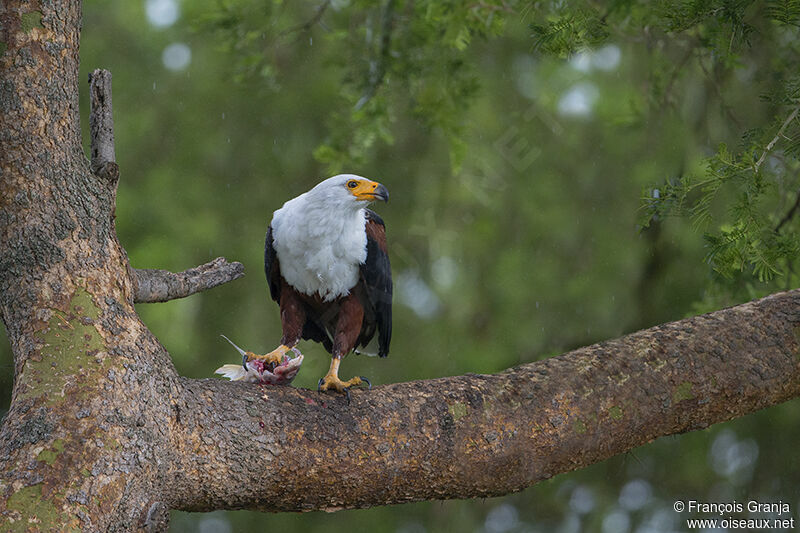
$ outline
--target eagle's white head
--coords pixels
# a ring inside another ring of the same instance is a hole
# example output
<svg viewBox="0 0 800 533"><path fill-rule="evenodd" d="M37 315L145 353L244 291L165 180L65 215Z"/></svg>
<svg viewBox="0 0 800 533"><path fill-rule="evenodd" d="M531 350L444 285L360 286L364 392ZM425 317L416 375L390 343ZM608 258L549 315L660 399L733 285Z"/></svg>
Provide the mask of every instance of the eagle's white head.
<svg viewBox="0 0 800 533"><path fill-rule="evenodd" d="M309 202L318 205L324 205L326 209L360 210L369 203L376 200L388 201L389 193L385 186L379 183L354 174L339 174L321 182L304 195Z"/></svg>
<svg viewBox="0 0 800 533"><path fill-rule="evenodd" d="M307 192L287 202L275 212L271 223L274 247L279 260L281 274L288 283L303 294L319 294L326 302L347 294L359 279L359 266L365 262L367 255L367 237L365 231L367 203L377 200L388 201L388 190L382 184L357 175L349 174L339 174L323 181Z"/></svg>

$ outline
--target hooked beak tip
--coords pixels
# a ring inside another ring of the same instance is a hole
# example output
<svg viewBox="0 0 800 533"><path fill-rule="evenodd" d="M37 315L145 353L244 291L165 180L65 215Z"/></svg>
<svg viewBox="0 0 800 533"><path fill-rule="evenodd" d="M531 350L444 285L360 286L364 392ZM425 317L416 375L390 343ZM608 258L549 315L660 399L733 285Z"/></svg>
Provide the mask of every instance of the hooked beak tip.
<svg viewBox="0 0 800 533"><path fill-rule="evenodd" d="M389 199L389 193L387 188L380 183L373 193L376 199L381 200L388 203Z"/></svg>

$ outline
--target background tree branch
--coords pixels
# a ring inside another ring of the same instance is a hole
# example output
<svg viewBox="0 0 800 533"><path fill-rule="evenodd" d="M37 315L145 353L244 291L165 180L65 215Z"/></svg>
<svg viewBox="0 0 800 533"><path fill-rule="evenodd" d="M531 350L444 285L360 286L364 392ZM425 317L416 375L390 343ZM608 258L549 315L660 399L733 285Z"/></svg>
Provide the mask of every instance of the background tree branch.
<svg viewBox="0 0 800 533"><path fill-rule="evenodd" d="M777 133L767 145L764 149L761 155L754 165L754 172L757 173L769 154L784 134L787 128L796 117L800 111L800 106L795 106L787 118L782 124Z"/></svg>
<svg viewBox="0 0 800 533"><path fill-rule="evenodd" d="M797 211L800 207L800 191L798 191L797 196L792 206L781 219L775 227L774 232L779 232L783 226L793 218Z"/></svg>

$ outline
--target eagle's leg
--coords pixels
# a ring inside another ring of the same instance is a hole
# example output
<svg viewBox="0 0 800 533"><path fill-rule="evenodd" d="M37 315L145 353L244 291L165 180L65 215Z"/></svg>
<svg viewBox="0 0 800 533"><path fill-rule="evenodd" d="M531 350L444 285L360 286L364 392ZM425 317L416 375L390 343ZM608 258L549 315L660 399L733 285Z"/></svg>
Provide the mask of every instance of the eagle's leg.
<svg viewBox="0 0 800 533"><path fill-rule="evenodd" d="M356 376L347 381L342 381L338 376L338 369L342 358L333 355L330 368L327 374L319 380L318 387L319 392L332 389L341 392L346 392L352 387L366 383L371 390L371 383L366 378Z"/></svg>
<svg viewBox="0 0 800 533"><path fill-rule="evenodd" d="M327 374L318 382L318 390L322 391L329 390L334 390L347 393L349 398L349 388L366 383L371 388L369 381L362 377L355 377L347 381L342 381L338 376L338 371L342 358L353 350L361 330L364 314L364 309L355 293L353 292L341 299L333 340L331 365Z"/></svg>
<svg viewBox="0 0 800 533"><path fill-rule="evenodd" d="M284 279L279 305L281 313L282 331L281 345L271 352L263 355L247 352L243 355L242 365L247 371L247 363L251 361L261 361L271 372L272 368L283 363L286 353L294 348L300 340L306 316L304 307L295 290L290 290Z"/></svg>

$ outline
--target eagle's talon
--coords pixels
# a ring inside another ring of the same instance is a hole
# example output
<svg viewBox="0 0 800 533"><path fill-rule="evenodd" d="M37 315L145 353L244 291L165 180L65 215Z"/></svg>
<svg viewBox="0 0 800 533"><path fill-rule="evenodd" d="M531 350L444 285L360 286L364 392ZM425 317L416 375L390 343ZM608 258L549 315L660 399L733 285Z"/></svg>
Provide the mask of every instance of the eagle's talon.
<svg viewBox="0 0 800 533"><path fill-rule="evenodd" d="M283 363L285 354L291 349L288 346L282 345L269 353L261 355L249 351L243 354L243 364L246 370L247 368L247 363L255 361L261 363L261 366L265 367L271 370Z"/></svg>
<svg viewBox="0 0 800 533"><path fill-rule="evenodd" d="M329 373L318 381L318 391L334 390L338 392L347 394L349 397L349 391L352 387L360 385L364 382L371 386L368 380L365 380L360 377L354 377L347 381L342 381L336 373Z"/></svg>
<svg viewBox="0 0 800 533"><path fill-rule="evenodd" d="M371 390L372 386L370 381L366 377L362 376L359 378L368 385L368 390Z"/></svg>

